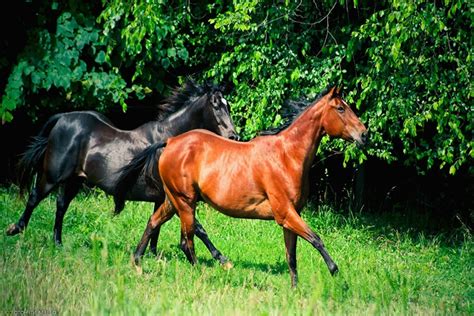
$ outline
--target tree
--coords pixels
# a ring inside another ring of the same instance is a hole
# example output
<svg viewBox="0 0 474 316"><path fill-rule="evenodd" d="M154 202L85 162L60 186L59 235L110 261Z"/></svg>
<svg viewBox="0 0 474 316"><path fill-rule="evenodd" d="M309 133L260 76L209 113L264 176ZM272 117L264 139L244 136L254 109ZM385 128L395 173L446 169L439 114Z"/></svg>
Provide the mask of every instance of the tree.
<svg viewBox="0 0 474 316"><path fill-rule="evenodd" d="M282 124L282 103L286 98L314 100L319 92L332 83L342 85L347 93L346 98L357 110L368 125L372 144L366 152L340 142L322 143L321 151L340 151L344 148L345 161L365 161L367 154L390 162L396 160L416 166L421 173L436 166L451 174L465 166L470 166L474 157L473 142L472 69L472 34L473 9L465 2L457 0L433 1L390 1L373 4L366 1L236 1L217 1L194 4L188 1L169 2L136 0L127 3L113 0L103 2L102 6L77 5L72 2L53 6L58 13L54 32L39 22L30 29L28 45L13 68L3 94L0 112L3 122L9 122L17 108L27 105L34 118L43 106L62 110L66 102L68 109L94 106L101 111L118 103L125 110L130 99L142 99L153 93L165 93L167 88L191 74L197 79L231 83L233 89L228 96L238 131L246 139L251 139L260 131ZM38 13L48 21L48 4L43 4ZM43 96L41 103L33 107L30 100L39 94Z"/></svg>
<svg viewBox="0 0 474 316"><path fill-rule="evenodd" d="M452 175L462 166L470 163L474 157L473 135L474 125L474 107L472 103L473 90L471 81L473 65L472 38L473 9L462 1L431 2L418 0L419 1L397 1L373 14L363 25L352 33L352 38L348 43L348 52L346 56L349 60L354 59L358 75L353 78L352 84L358 91L357 104L368 104L364 116L370 127L372 141L374 145L371 154L389 161L399 159L410 165L415 165L422 172L435 166L448 170Z"/></svg>

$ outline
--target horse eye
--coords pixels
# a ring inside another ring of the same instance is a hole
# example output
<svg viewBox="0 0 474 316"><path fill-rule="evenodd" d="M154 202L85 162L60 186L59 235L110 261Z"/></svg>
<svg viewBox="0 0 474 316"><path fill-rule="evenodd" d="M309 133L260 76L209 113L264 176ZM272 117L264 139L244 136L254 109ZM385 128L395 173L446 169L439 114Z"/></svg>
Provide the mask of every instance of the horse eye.
<svg viewBox="0 0 474 316"><path fill-rule="evenodd" d="M337 108L337 111L340 113L344 113L345 111L344 107L340 106Z"/></svg>

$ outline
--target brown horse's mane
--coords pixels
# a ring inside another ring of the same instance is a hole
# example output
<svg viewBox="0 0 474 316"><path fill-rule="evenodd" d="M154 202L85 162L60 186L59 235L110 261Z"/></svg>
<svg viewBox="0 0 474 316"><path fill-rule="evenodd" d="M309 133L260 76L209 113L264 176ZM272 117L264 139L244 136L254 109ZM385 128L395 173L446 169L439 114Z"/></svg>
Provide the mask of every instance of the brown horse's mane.
<svg viewBox="0 0 474 316"><path fill-rule="evenodd" d="M321 92L317 96L314 101L310 101L306 98L302 97L296 100L286 100L282 109L282 114L283 122L280 126L271 128L270 129L259 132L259 135L265 136L266 135L273 135L277 134L282 131L288 127L308 108L312 105L317 103L321 98L329 92L331 86L328 86Z"/></svg>
<svg viewBox="0 0 474 316"><path fill-rule="evenodd" d="M184 86L174 88L170 96L164 100L164 102L156 106L158 113L157 117L157 121L161 121L165 119L182 108L190 105L194 101L193 98L197 98L209 93L214 93L218 91L223 91L220 87L214 84L208 82L202 85L197 84L196 82L188 78Z"/></svg>

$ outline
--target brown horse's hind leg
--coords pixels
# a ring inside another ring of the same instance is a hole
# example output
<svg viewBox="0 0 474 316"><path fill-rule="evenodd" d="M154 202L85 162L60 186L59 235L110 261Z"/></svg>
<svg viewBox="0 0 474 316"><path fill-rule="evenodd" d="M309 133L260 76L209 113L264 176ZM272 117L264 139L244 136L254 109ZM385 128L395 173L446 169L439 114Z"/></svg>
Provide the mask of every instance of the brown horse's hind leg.
<svg viewBox="0 0 474 316"><path fill-rule="evenodd" d="M286 251L286 256L290 272L291 280L292 287L296 287L297 283L297 262L296 255L297 235L293 232L285 228L283 228L284 236Z"/></svg>
<svg viewBox="0 0 474 316"><path fill-rule="evenodd" d="M206 231L196 218L195 221L195 234L205 245L215 260L219 261L221 265L227 269L232 268L232 264L227 257L226 257L217 249L209 238ZM164 224L163 222L154 229L150 237L150 250L156 257L157 253L157 244L160 230L160 226ZM159 208L155 203L155 209Z"/></svg>
<svg viewBox="0 0 474 316"><path fill-rule="evenodd" d="M338 270L337 266L332 259L325 248L323 243L321 239L301 218L294 210L291 215L290 215L282 226L294 232L309 242L319 251L323 258L331 274L334 275Z"/></svg>
<svg viewBox="0 0 474 316"><path fill-rule="evenodd" d="M23 213L18 222L19 223L14 223L9 226L6 232L6 234L10 236L18 234L24 231L28 224L31 217L33 211L36 207L51 191L55 186L55 184L47 182L45 176L41 176L39 182L32 190L29 196L26 207Z"/></svg>
<svg viewBox="0 0 474 316"><path fill-rule="evenodd" d="M232 264L229 259L220 252L215 246L209 238L207 233L203 226L199 222L196 218L195 221L195 234L204 244L211 254L214 259L218 261L226 268L232 268ZM158 226L152 233L150 237L150 251L155 255L157 255L157 243L159 235L160 229ZM160 226L165 223L163 222Z"/></svg>
<svg viewBox="0 0 474 316"><path fill-rule="evenodd" d="M178 212L180 213L181 225L181 248L185 254L189 262L193 265L197 263L197 259L195 254L194 245L195 223L195 218L194 209L185 203L181 202L182 204L178 206L179 208Z"/></svg>
<svg viewBox="0 0 474 316"><path fill-rule="evenodd" d="M175 208L181 222L181 248L185 254L189 262L193 265L197 263L194 247L195 221L196 194L190 186L186 193L181 192L181 193L173 195L171 191L164 184L164 189L168 198Z"/></svg>
<svg viewBox="0 0 474 316"><path fill-rule="evenodd" d="M162 224L172 218L175 213L175 210L169 200L166 198L159 208L152 214L148 222L147 226L139 243L136 249L134 254L134 258L135 264L139 264L139 260L143 255L145 251L151 236L155 233L159 234L159 230ZM157 237L158 240L158 234Z"/></svg>

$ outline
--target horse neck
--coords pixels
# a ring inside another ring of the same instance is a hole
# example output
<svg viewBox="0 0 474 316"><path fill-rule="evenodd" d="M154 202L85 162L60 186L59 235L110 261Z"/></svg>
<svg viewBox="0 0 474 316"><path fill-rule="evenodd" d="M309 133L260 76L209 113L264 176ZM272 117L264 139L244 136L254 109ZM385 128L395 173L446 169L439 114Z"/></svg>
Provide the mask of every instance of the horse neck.
<svg viewBox="0 0 474 316"><path fill-rule="evenodd" d="M291 153L292 158L298 161L299 165L303 167L303 174L307 174L311 166L321 139L325 133L322 123L322 115L323 111L320 102L316 102L307 109L286 129L280 133L281 136L285 145L286 152Z"/></svg>
<svg viewBox="0 0 474 316"><path fill-rule="evenodd" d="M181 134L190 130L201 127L201 119L195 106L184 106L179 110L160 121L150 122L142 126L142 131L146 134L148 139L152 142L158 142L168 138L169 137Z"/></svg>

